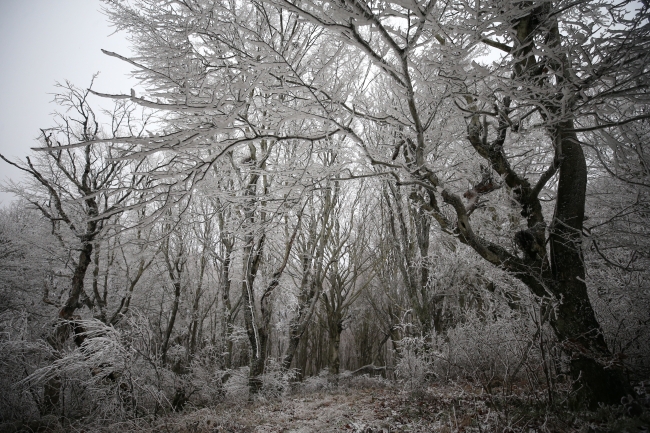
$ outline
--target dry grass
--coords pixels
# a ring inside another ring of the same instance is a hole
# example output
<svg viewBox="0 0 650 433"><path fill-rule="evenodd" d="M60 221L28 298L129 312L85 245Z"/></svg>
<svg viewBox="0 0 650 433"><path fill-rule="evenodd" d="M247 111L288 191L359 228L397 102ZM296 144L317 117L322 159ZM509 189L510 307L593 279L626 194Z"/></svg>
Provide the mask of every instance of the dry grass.
<svg viewBox="0 0 650 433"><path fill-rule="evenodd" d="M648 412L634 418L625 416L623 407L602 409L598 412L572 412L546 406L540 397L516 391L508 396L489 395L470 384L435 385L415 392L405 392L388 383L371 379L351 378L338 384L328 383L300 385L283 397L257 400L253 402L225 401L215 406L202 408L188 407L181 413L170 414L154 419L142 419L107 425L92 423L70 425L64 430L82 433L134 432L151 433L155 432L176 433L259 433L356 432L363 433L396 432L523 432L528 433L547 432L600 433L615 431L640 433L650 431L650 416Z"/></svg>

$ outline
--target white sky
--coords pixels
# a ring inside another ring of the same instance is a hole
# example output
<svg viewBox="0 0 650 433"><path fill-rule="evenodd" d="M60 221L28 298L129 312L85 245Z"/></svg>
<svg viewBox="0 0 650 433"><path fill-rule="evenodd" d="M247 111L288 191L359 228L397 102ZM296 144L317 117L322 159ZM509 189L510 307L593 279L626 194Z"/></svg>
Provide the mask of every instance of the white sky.
<svg viewBox="0 0 650 433"><path fill-rule="evenodd" d="M87 87L94 73L100 72L93 88L98 91L108 93L129 93L129 89L135 86L135 80L128 77L132 67L121 61L103 54L101 48L129 56L128 43L122 34L111 34L113 30L101 12L101 3L97 0L0 0L0 152L9 159L24 158L37 143L40 128L46 128L53 125L51 113L56 109L52 100L56 82L69 81L81 88ZM20 180L20 171L0 160L0 182L9 179ZM12 200L11 195L0 192L0 208ZM102 101L97 98L94 102L109 107L113 105L110 101Z"/></svg>

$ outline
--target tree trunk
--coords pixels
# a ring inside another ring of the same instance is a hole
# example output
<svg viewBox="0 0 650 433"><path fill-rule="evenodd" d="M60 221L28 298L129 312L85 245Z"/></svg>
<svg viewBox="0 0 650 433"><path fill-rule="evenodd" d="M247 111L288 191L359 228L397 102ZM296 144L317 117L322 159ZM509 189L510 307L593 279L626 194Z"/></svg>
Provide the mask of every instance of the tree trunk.
<svg viewBox="0 0 650 433"><path fill-rule="evenodd" d="M92 260L93 243L89 242L85 242L82 246L72 280L70 293L64 305L59 313L59 318L66 320L72 320L74 313L79 306L80 297L83 292L85 275Z"/></svg>
<svg viewBox="0 0 650 433"><path fill-rule="evenodd" d="M301 339L307 328L314 311L321 290L317 288L315 283L311 283L309 292L303 288L299 301L300 302L297 315L290 321L289 339L289 343L282 362L282 368L287 371L291 365Z"/></svg>
<svg viewBox="0 0 650 433"><path fill-rule="evenodd" d="M431 223L427 214L421 209L412 204L409 209L403 209L402 195L399 187L389 184L391 195L386 191L382 192L388 205L388 216L390 220L390 231L394 241L394 247L399 258L398 265L408 297L416 317L421 327L420 331L425 335L430 332L433 318L432 305L429 298L429 265L428 260ZM418 191L413 191L413 194L421 199L425 195Z"/></svg>
<svg viewBox="0 0 650 433"><path fill-rule="evenodd" d="M167 354L170 337L175 323L175 319L177 314L181 289L181 282L177 280L173 282L174 290L174 299L170 316L163 339L163 342L161 348L161 356L163 363L166 361L166 356Z"/></svg>
<svg viewBox="0 0 650 433"><path fill-rule="evenodd" d="M339 374L340 368L339 350L340 346L341 335L343 328L343 323L341 317L333 317L334 321L330 321L328 316L329 327L328 364L330 373L335 375Z"/></svg>
<svg viewBox="0 0 650 433"><path fill-rule="evenodd" d="M562 132L573 129L573 122L565 122L559 126L558 136L561 147L562 161L559 171L559 178L555 213L550 232L550 256L556 295L561 301L554 319L551 323L560 341L571 356L571 374L578 387L580 400L586 400L591 408L597 408L597 403L620 404L621 398L631 391L622 366L614 361L604 339L601 327L597 321L589 299L585 282L585 269L581 247L586 195L587 171L584 154L575 134Z"/></svg>
<svg viewBox="0 0 650 433"><path fill-rule="evenodd" d="M254 245L254 239L252 233L247 236L247 243L244 249L244 273L245 277L242 283L242 295L244 320L250 345L251 351L249 378L249 390L252 395L258 392L261 388L261 382L258 376L262 374L264 369L266 350L266 332L257 326L255 301L254 292L254 284L259 266L264 237Z"/></svg>
<svg viewBox="0 0 650 433"><path fill-rule="evenodd" d="M231 286L230 275L230 271L232 248L232 243L228 241L222 240L223 244L225 248L224 257L221 273L222 285L222 301L224 310L223 321L223 368L228 369L232 367L232 357L233 343L230 337L232 330L235 314L232 309L230 298L230 290Z"/></svg>
<svg viewBox="0 0 650 433"><path fill-rule="evenodd" d="M259 352L254 352L250 362L249 383L248 382L250 395L258 394L261 389L263 384L260 376L264 373L264 370L267 352L268 336L266 329L258 329Z"/></svg>
<svg viewBox="0 0 650 433"><path fill-rule="evenodd" d="M290 333L288 345L283 358L282 365L282 369L286 370L290 369L294 357L297 351L300 341L302 335L295 327L290 325Z"/></svg>
<svg viewBox="0 0 650 433"><path fill-rule="evenodd" d="M198 329L200 326L200 317L199 310L203 287L204 276L207 263L207 258L205 257L205 253L203 250L200 260L199 280L197 286L193 304L192 305L191 319L189 329L190 338L189 339L187 351L187 359L189 365L196 350L197 342Z"/></svg>
<svg viewBox="0 0 650 433"><path fill-rule="evenodd" d="M59 312L59 317L65 321L57 324L52 334L48 339L51 346L56 350L60 350L63 346L69 337L71 328L75 335L75 343L78 347L83 343L84 337L82 334L84 330L79 326L70 326L71 322L74 318L74 313L80 305L79 301L83 290L86 272L92 260L93 243L87 241L82 247L72 280L70 293L64 305ZM43 410L45 414L52 414L57 413L60 399L61 380L58 376L49 380L44 386L44 399Z"/></svg>
<svg viewBox="0 0 650 433"><path fill-rule="evenodd" d="M527 218L528 228L515 234L514 241L524 253L523 261L508 253L501 247L477 238L469 228L468 212L458 199L443 190L443 199L455 207L458 215L458 228L462 233L461 240L467 243L491 263L502 266L528 286L535 295L546 298L550 293L557 304L556 313L549 321L560 343L571 357L570 368L578 394L578 401L596 409L598 403L617 404L631 390L622 366L613 357L606 344L589 299L585 279L585 268L581 248L587 181L587 169L584 153L574 129L571 99L558 98L562 89L574 78L569 75L571 68L565 56L556 17L548 15L548 10L541 6L515 21L513 29L514 46L510 52L513 57L513 76L530 88L545 87L544 91L523 95L545 109L540 111L555 150L555 157L549 168L540 177L535 187L511 167L503 148L509 125L504 117L500 118L496 139L488 144L487 123L481 124L477 113L468 129L470 142L480 155L490 161L492 167L515 194L513 196L522 208L522 215ZM554 216L550 229L550 252L547 251L544 216L538 194L554 174L559 165L559 176ZM543 35L547 49L558 49L553 55L536 54L534 41ZM544 73L553 69L556 82L551 85ZM503 108L507 111L510 105L510 97L503 99Z"/></svg>

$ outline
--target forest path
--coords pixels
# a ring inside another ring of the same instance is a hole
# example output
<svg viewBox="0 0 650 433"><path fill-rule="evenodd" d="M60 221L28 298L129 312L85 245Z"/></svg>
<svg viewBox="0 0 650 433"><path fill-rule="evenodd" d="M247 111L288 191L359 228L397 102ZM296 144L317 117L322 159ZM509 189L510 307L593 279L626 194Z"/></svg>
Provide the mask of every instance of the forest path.
<svg viewBox="0 0 650 433"><path fill-rule="evenodd" d="M366 388L364 389L337 389L291 396L280 399L263 402L235 404L230 403L214 408L206 408L191 412L175 422L174 428L168 425L160 429L179 433L202 432L219 433L223 432L270 433L317 433L344 432L379 433L401 431L433 431L421 429L403 419L398 408L400 399L395 389Z"/></svg>
<svg viewBox="0 0 650 433"><path fill-rule="evenodd" d="M274 433L278 432L295 433L354 431L388 431L390 413L381 410L381 403L387 399L391 391L376 390L362 390L345 393L327 394L317 394L306 397L289 399L277 407L267 407L260 410L260 415L264 415L264 423L254 428L254 433Z"/></svg>
<svg viewBox="0 0 650 433"><path fill-rule="evenodd" d="M523 391L501 398L497 394L489 395L468 384L433 385L426 389L408 392L386 383L365 383L372 386L361 386L353 380L314 389L306 386L285 396L249 402L244 399L231 398L211 407L198 408L186 407L182 413L172 413L154 420L134 420L121 423L74 429L65 431L109 433L318 433L346 432L351 433L478 433L497 432L520 433L598 433L615 432L650 433L650 411L639 418L626 418L623 406L597 412L573 412L564 410L554 411L545 405L538 395Z"/></svg>

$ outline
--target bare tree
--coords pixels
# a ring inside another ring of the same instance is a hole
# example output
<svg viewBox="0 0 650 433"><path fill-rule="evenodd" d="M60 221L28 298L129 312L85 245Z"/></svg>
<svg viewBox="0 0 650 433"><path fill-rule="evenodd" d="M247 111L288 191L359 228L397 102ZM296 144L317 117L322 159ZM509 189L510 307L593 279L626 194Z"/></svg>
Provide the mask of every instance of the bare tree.
<svg viewBox="0 0 650 433"><path fill-rule="evenodd" d="M297 262L299 277L296 311L289 324L289 339L287 348L283 356L282 365L283 369L288 370L291 366L303 335L307 329L316 308L323 289L323 284L328 270L331 264L327 262L326 249L331 241L331 236L339 203L339 185L335 182L327 181L323 184L321 194L315 194L309 198L308 209L309 215L306 230L299 235L297 251L300 257Z"/></svg>
<svg viewBox="0 0 650 433"><path fill-rule="evenodd" d="M483 260L512 274L555 310L549 321L559 341L571 356L571 371L581 398L593 407L598 402L616 402L630 390L622 367L607 346L588 296L581 248L587 183L587 166L582 144L587 133L619 128L645 120L648 30L643 20L648 7L625 1L614 5L604 1L536 3L514 0L503 3L431 1L413 4L282 0L246 3L188 1L171 6L151 0L141 9L111 1L109 12L120 29L131 30L141 55L137 61L121 58L136 66L142 79L154 83L161 90L147 98L124 95L114 96L148 106L172 111L171 132L138 142L151 151L170 148L186 166L179 172L192 179L236 147L296 141L304 148L316 142L334 142L340 151L354 155L340 177L384 176L407 188L414 231L397 230L407 258L427 263L432 224L474 250ZM402 268L414 305L423 306L419 321L428 325L423 296L429 283L428 266ZM521 214L505 229L496 227L484 215L488 202ZM244 241L248 263L255 265L262 246L261 236ZM495 61L488 65L479 55L490 54ZM207 156L197 157L196 149L211 149ZM253 187L256 174L251 172L247 186ZM368 164L359 164L360 153Z"/></svg>
<svg viewBox="0 0 650 433"><path fill-rule="evenodd" d="M118 158L122 151L97 144L96 141L105 139L98 120L87 100L90 91L78 89L69 83L61 87L65 92L56 95L55 100L65 111L73 111L73 116L59 115L57 127L42 130L41 140L43 145L34 161L28 156L25 164L14 163L0 155L3 160L17 167L30 176L33 184L28 187L12 184L10 190L23 197L49 220L62 245L68 245L68 233L73 236L78 244L72 247L80 252L77 259L72 258L73 270L70 291L59 312L60 319L71 320L77 308L84 304L92 307L92 299L84 292L84 278L91 263L94 243L110 219L124 211L130 203L131 187L142 181L142 176L135 175L129 176L126 172L132 162ZM144 124L136 125L132 118L134 107L127 104L118 104L111 116L112 122L110 134L115 135L125 132L136 135L140 133ZM70 232L64 232L61 227L65 227Z"/></svg>
<svg viewBox="0 0 650 433"><path fill-rule="evenodd" d="M359 185L347 184L351 198L339 205L341 209L335 213L333 220L334 225L325 253L328 264L326 270L323 291L321 298L329 340L328 347L327 365L332 374L339 374L340 366L339 350L345 322L350 320L349 314L351 308L371 283L373 278L372 272L376 269L375 260L370 250L370 226L367 222L372 206L365 200L367 187L361 183Z"/></svg>
<svg viewBox="0 0 650 433"><path fill-rule="evenodd" d="M644 119L646 114L625 115L621 110L603 120L589 108L609 98L619 101L633 98L637 81L647 74L638 65L648 56L640 51L637 44L647 41L647 29L641 25L643 11L628 19L624 4L591 3L583 8L568 4L533 4L515 1L497 8L477 3L460 5L430 1L421 5L396 4L388 7L356 2L332 3L282 1L278 3L323 28L339 34L386 80L374 80L389 96L389 104L377 105L373 92L358 93L355 105L339 100L337 105L349 111L348 121L336 123L365 151L369 161L404 185L414 185L413 205L432 216L442 230L453 233L488 262L508 270L540 297L552 297L556 313L550 321L557 336L572 357L571 368L582 397L593 406L598 402L616 402L630 390L622 370L606 345L587 295L581 247L587 172L579 134L592 128L607 128ZM468 120L466 137L477 158L483 158L511 192L527 226L510 234L521 255L475 230L470 220L477 207L477 198L499 190L499 182L477 182L464 193L439 151L443 142L456 143L462 138L457 123L441 119L441 107L465 115ZM551 149L545 169L537 171L534 183L512 165L517 160L506 151L511 136L538 127L543 128L545 144ZM576 31L570 25L589 13L588 20L605 19L605 13L633 39L617 38L603 45L598 32ZM549 227L539 195L557 172L559 176L554 192L555 214ZM493 69L472 62L478 43L503 52ZM610 59L626 59L632 66L619 69ZM381 144L393 141L394 151L390 159ZM603 78L618 74L619 82ZM364 124L364 132L349 125ZM604 48L613 57L601 56ZM439 131L431 128L441 122ZM447 128L450 135L439 134ZM461 196L469 198L467 206Z"/></svg>
<svg viewBox="0 0 650 433"><path fill-rule="evenodd" d="M52 230L63 249L78 253L77 258L70 256L71 280L69 290L61 305L44 296L43 302L56 304L59 310L58 317L64 321L57 325L50 339L52 346L58 350L68 337L71 323L77 346L83 342L83 328L74 323L76 310L84 305L92 309L102 298L90 298L84 289L86 273L93 260L92 254L95 243L101 238L109 221L128 208L131 191L131 187L143 181L143 175L127 175L131 161L118 158L123 154L119 148L113 149L96 141L123 134L138 135L146 123L134 121L135 107L130 104L118 103L110 116L111 121L110 132L103 132L95 113L88 103L89 90L81 90L69 83L60 86L62 93L55 94L55 102L66 112L57 116L57 126L41 130L41 142L43 146L35 156L26 158L26 163L13 163L0 154L4 161L20 169L29 176L30 181L27 185L11 184L8 189L23 198L40 211L43 216L51 222ZM58 405L59 382L55 380L46 389L46 405L50 411Z"/></svg>

